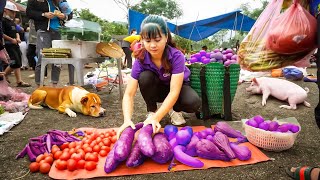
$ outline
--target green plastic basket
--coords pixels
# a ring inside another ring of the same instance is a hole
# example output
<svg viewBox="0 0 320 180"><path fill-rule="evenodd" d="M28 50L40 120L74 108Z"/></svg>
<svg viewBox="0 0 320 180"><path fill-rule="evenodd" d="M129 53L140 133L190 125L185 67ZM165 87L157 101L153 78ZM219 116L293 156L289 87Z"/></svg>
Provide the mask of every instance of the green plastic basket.
<svg viewBox="0 0 320 180"><path fill-rule="evenodd" d="M189 66L191 72L190 79L191 86L198 94L202 98L203 92L202 94L201 87L200 72L204 67L205 75L205 84L207 101L209 112L209 116L220 114L221 116L225 115L224 108L224 79L227 73L229 73L230 79L230 88L231 104L236 92L238 83L240 68L239 64L233 64L228 67L224 67L221 63L217 63L213 62L206 65L197 63L193 64ZM203 112L201 114L201 118L204 117Z"/></svg>

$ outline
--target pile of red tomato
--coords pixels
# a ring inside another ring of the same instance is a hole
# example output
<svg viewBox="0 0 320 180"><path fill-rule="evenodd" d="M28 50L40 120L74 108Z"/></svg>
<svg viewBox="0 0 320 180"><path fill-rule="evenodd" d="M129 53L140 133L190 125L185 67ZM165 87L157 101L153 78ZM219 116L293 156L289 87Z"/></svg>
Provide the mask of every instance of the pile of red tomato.
<svg viewBox="0 0 320 180"><path fill-rule="evenodd" d="M89 171L96 169L99 156L103 157L107 156L117 139L115 130L114 129L108 130L102 133L99 133L90 131L86 131L84 138L80 141L65 143L61 146L53 145L50 154L45 153L40 155L36 158L36 162L32 162L29 167L31 172L35 172L39 171L45 174L49 172L54 160L55 160L55 167L59 170L66 170L73 171L79 169L85 169Z"/></svg>

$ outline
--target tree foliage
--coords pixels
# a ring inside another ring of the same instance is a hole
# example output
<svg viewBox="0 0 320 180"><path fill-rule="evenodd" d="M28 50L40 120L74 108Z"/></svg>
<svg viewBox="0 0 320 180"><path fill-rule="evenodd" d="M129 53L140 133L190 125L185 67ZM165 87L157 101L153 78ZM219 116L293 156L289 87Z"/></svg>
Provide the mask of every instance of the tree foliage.
<svg viewBox="0 0 320 180"><path fill-rule="evenodd" d="M263 5L259 8L256 8L251 10L251 8L249 4L249 3L242 4L240 7L242 10L243 14L244 14L254 19L257 19L268 4L269 2L266 0L260 0L262 4Z"/></svg>
<svg viewBox="0 0 320 180"><path fill-rule="evenodd" d="M178 3L174 0L145 0L140 3L139 3L132 7L133 10L146 14L154 14L163 16L171 20L179 17L182 16L183 12Z"/></svg>

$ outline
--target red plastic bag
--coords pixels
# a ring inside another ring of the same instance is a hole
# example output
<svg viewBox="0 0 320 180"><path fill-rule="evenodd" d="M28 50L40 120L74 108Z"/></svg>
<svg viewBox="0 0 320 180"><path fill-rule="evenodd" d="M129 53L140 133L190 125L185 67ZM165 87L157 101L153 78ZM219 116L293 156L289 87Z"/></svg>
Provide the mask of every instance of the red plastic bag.
<svg viewBox="0 0 320 180"><path fill-rule="evenodd" d="M275 28L271 28L267 36L267 41L266 48L275 52L279 54L296 54L313 50L316 45L316 32L317 30L316 25L317 21L311 14L300 5L299 0L294 0L293 4L283 13L276 18L272 25Z"/></svg>

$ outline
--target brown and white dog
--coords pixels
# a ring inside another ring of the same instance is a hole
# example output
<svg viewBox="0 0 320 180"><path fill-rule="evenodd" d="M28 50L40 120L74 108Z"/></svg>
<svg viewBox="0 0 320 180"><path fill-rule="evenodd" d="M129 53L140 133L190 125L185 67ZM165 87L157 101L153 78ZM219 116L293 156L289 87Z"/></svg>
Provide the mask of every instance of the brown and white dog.
<svg viewBox="0 0 320 180"><path fill-rule="evenodd" d="M41 87L35 90L30 97L28 102L28 106L32 109L40 109L44 108L40 105L48 106L49 108L58 110L61 113L65 113L72 117L76 117L76 112L82 113L82 114L95 117L103 116L105 112L105 109L101 107L101 100L99 96L95 93L91 93L80 87L74 86L68 86L63 88L45 87Z"/></svg>

